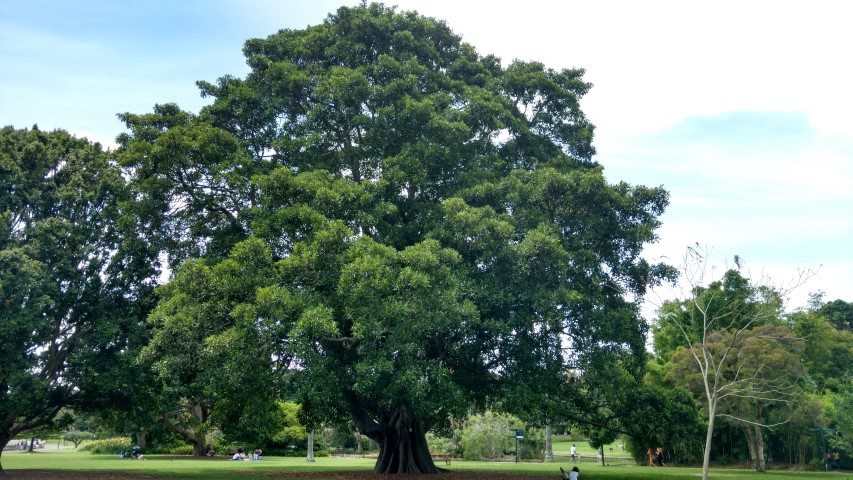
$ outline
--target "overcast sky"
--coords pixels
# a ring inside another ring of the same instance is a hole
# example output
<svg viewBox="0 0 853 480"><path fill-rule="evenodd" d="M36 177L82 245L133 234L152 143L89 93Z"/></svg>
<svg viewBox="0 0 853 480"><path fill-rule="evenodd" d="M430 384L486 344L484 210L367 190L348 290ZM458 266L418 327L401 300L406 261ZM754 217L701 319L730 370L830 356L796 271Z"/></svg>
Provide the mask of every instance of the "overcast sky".
<svg viewBox="0 0 853 480"><path fill-rule="evenodd" d="M648 247L646 256L679 265L688 245L707 247L721 271L738 254L752 278L769 277L772 285L789 286L802 270L818 273L792 293L789 309L803 305L809 292L824 291L827 299L853 300L853 66L851 61L853 1L806 1L543 1L401 0L390 4L444 20L481 54L494 54L505 60L539 60L551 68L582 67L594 86L581 105L597 128L595 144L608 181L663 186L671 193L671 205L663 216L659 243ZM358 5L358 1L297 0L31 0L20 2L0 0L0 125L66 130L110 146L124 127L115 117L118 112L148 113L154 104L172 102L196 113L204 104L193 82L248 73L241 50L244 40L319 23L341 5Z"/></svg>

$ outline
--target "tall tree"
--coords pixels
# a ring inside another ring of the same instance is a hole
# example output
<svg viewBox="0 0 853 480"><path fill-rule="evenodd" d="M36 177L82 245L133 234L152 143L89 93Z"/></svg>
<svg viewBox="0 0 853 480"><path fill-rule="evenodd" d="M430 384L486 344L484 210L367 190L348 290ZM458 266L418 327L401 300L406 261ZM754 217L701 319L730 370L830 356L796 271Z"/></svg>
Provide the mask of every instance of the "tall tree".
<svg viewBox="0 0 853 480"><path fill-rule="evenodd" d="M817 393L823 393L828 390L835 392L840 391L850 379L851 369L853 362L853 332L844 326L844 322L831 321L824 312L832 312L842 301L838 300L825 304L821 294L812 295L808 308L793 313L787 317L791 327L804 342L802 361L807 370L807 381L811 389ZM833 305L827 310L827 305Z"/></svg>
<svg viewBox="0 0 853 480"><path fill-rule="evenodd" d="M849 458L853 449L853 430L853 384L847 383L839 393L830 395L829 411L828 414L837 430L837 434L833 436L829 439L832 449L840 452ZM827 425L818 425L823 429ZM821 431L821 436L825 433Z"/></svg>
<svg viewBox="0 0 853 480"><path fill-rule="evenodd" d="M158 106L152 115L123 115L131 132L121 139L120 159L130 170L141 223L152 226L151 244L168 252L173 263L195 256L207 257L182 268L218 268L232 246L253 236L264 241L276 263L273 285L293 298L299 306L275 316L257 316L289 334L279 340L287 348L268 368L277 373L296 360L295 383L308 419L353 417L360 431L381 444L376 472L436 472L423 436L432 425L475 404L502 399L519 409L539 398L571 398L592 390L566 382L566 371L582 372L584 380L598 374L591 366L613 355L635 376L643 368L645 328L631 299L641 298L647 287L672 272L639 258L644 244L652 242L668 197L664 189L608 183L593 157L592 128L578 104L590 87L580 69L552 70L537 62L514 61L504 68L497 57L481 56L440 21L376 4L364 4L332 13L323 24L247 41L244 50L251 71L244 80L229 76L198 85L214 102L195 117L172 106ZM169 287L155 328L168 330L183 314L164 305L207 309L207 297L177 293L183 287ZM225 331L237 320L226 313L238 303L258 302L262 288L204 318L225 319Z"/></svg>
<svg viewBox="0 0 853 480"><path fill-rule="evenodd" d="M778 292L763 286L754 286L736 270L727 270L720 279L704 284L708 270L705 255L691 248L686 256L683 275L691 284L688 298L668 302L660 309L658 321L654 329L656 353L670 360L673 369L668 374L675 383L692 389L700 398L707 420L707 427L703 463L703 478L707 478L715 420L722 415L739 424L747 438L756 470L764 471L763 439L761 428L777 422L768 422L764 414L770 406L790 403L799 391L797 383L804 373L799 358L800 342L787 327L781 324L781 301Z"/></svg>
<svg viewBox="0 0 853 480"><path fill-rule="evenodd" d="M118 168L97 144L73 137L64 131L17 130L7 127L0 130L0 305L0 335L3 339L0 349L0 446L19 433L49 424L62 407L80 399L89 386L110 366L126 347L130 330L139 324L140 312L134 302L144 296L146 283L139 281L148 273L132 268L125 253L133 241L125 242L119 231L119 204L124 197L124 181Z"/></svg>
<svg viewBox="0 0 853 480"><path fill-rule="evenodd" d="M846 302L840 299L837 299L821 305L818 311L821 315L828 319L839 331L853 331L853 302Z"/></svg>

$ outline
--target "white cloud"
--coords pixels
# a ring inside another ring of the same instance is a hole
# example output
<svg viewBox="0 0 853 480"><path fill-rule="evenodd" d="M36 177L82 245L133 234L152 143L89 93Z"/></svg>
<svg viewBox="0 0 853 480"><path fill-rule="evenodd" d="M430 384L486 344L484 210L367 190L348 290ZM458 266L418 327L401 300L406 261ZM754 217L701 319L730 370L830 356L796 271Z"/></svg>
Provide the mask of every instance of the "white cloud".
<svg viewBox="0 0 853 480"><path fill-rule="evenodd" d="M853 5L845 2L738 1L696 2L672 1L622 2L597 2L530 0L523 2L464 2L445 0L400 0L396 5L448 20L449 25L483 53L495 53L507 60L515 58L540 60L552 67L586 67L588 80L596 85L584 103L585 110L605 136L656 132L689 116L715 114L730 111L804 111L821 132L853 134L853 122L842 121L853 106L849 85L853 83L853 67L845 60L853 34L847 23L853 12Z"/></svg>
<svg viewBox="0 0 853 480"><path fill-rule="evenodd" d="M853 64L846 61L853 34L849 25L853 3L817 0L806 3L781 0L686 2L682 0L617 1L399 0L387 3L442 19L482 54L541 61L550 68L583 67L594 87L581 104L597 128L595 144L609 180L663 186L671 192L671 206L662 218L661 242L648 248L649 255L680 259L685 247L697 242L711 246L728 258L738 253L756 267L783 274L824 264L820 274L807 284L809 291L824 290L834 298L853 300L853 184L853 89ZM342 4L357 5L358 0L305 2L294 0L188 1L166 11L106 1L75 4L34 0L37 5L6 9L19 15L0 18L0 72L15 72L0 79L0 123L21 127L64 128L108 145L124 128L114 116L119 112L145 113L156 103L173 102L195 112L207 102L199 98L194 80L214 80L223 74L245 75L246 69L240 48L246 39L318 23Z"/></svg>

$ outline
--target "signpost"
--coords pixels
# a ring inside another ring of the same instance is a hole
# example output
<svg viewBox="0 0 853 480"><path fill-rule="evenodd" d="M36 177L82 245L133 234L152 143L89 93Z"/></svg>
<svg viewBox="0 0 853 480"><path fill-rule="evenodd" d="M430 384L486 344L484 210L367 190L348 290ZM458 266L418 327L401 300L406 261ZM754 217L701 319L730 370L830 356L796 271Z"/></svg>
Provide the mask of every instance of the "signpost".
<svg viewBox="0 0 853 480"><path fill-rule="evenodd" d="M515 437L516 441L515 454L516 457L515 462L518 463L519 459L518 441L524 439L523 433L523 429L515 429Z"/></svg>

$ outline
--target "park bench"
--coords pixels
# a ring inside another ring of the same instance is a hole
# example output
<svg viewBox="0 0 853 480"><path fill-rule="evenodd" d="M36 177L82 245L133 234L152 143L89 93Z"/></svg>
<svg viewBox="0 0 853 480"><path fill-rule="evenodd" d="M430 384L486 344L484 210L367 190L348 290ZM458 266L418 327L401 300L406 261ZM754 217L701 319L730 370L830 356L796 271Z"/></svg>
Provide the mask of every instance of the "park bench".
<svg viewBox="0 0 853 480"><path fill-rule="evenodd" d="M431 454L432 458L434 462L440 461L444 461L446 465L451 465L452 455L446 454Z"/></svg>

